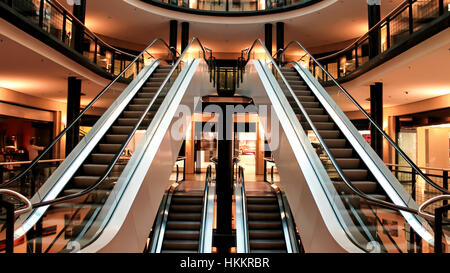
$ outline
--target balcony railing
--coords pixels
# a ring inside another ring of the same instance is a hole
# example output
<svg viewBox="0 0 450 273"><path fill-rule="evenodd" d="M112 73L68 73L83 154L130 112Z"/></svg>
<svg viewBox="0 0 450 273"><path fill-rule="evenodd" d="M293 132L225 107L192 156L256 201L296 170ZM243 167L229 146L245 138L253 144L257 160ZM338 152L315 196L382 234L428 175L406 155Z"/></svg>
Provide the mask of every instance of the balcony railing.
<svg viewBox="0 0 450 273"><path fill-rule="evenodd" d="M118 75L136 56L132 54L125 52L110 45L105 42L91 31L68 10L55 0L0 0L0 4L4 3L17 14L38 27L49 35L69 48L81 54L91 62L112 75ZM134 78L143 67L145 60L142 58L134 67L125 73L124 78Z"/></svg>
<svg viewBox="0 0 450 273"><path fill-rule="evenodd" d="M432 23L439 17L448 16L450 8L450 0L407 0L402 3L366 33L346 48L330 55L324 56L317 59L334 78L343 78L353 73L362 67L366 67L371 60L384 54L394 47L398 47L412 36ZM312 74L320 81L326 82L331 80L316 64L305 55L304 56L296 54L289 55L289 52L283 52L283 62L292 61L300 61L304 67L308 67ZM377 45L371 48L370 39L376 40L373 44Z"/></svg>
<svg viewBox="0 0 450 273"><path fill-rule="evenodd" d="M299 8L313 4L321 0L141 0L151 4L188 11L211 13L225 13L238 15L242 13L255 13L277 11L282 11L288 8Z"/></svg>

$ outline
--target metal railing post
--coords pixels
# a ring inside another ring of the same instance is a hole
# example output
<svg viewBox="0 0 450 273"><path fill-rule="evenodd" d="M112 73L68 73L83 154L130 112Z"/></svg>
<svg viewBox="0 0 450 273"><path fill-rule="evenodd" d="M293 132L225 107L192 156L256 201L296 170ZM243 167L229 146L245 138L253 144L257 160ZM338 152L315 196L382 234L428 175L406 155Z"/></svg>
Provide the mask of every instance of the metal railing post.
<svg viewBox="0 0 450 273"><path fill-rule="evenodd" d="M449 171L445 170L443 172L443 188L448 190L448 172ZM443 203L444 206L447 206L448 205L448 201L446 200L444 200ZM445 211L444 213L444 217L447 217L448 213L448 211Z"/></svg>
<svg viewBox="0 0 450 273"><path fill-rule="evenodd" d="M411 195L413 200L416 200L416 172L413 168L411 174Z"/></svg>
<svg viewBox="0 0 450 273"><path fill-rule="evenodd" d="M44 1L46 0L42 0L40 1L39 10L39 26L42 30L43 26L43 25L44 13L43 15L44 9Z"/></svg>

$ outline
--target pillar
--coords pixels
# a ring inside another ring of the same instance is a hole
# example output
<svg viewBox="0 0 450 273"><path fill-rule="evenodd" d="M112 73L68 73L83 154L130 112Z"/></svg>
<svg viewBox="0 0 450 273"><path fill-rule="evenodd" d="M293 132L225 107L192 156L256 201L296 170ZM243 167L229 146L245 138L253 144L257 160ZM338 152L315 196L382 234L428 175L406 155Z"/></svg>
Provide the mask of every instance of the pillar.
<svg viewBox="0 0 450 273"><path fill-rule="evenodd" d="M277 22L276 25L276 40L277 48L276 46L277 54L277 59L279 60L281 59L281 55L279 51L277 50L285 48L284 47L284 23L282 22Z"/></svg>
<svg viewBox="0 0 450 273"><path fill-rule="evenodd" d="M68 84L67 107L67 126L79 115L80 111L81 89L81 80L74 77L68 77ZM66 134L66 157L77 144L79 139L79 123L76 123Z"/></svg>
<svg viewBox="0 0 450 273"><path fill-rule="evenodd" d="M218 135L218 149L217 153L218 157L218 163L216 177L217 210L217 225L215 237L215 244L219 253L228 253L230 248L233 244L232 235L232 210L233 188L233 124L233 113L227 113L226 109L226 105L221 105L222 109L222 117L219 118Z"/></svg>
<svg viewBox="0 0 450 273"><path fill-rule="evenodd" d="M189 42L189 23L187 22L182 22L181 25L181 53L184 51L187 46Z"/></svg>
<svg viewBox="0 0 450 273"><path fill-rule="evenodd" d="M383 85L381 82L377 82L370 86L370 110L372 119L379 125L382 130L383 128ZM371 146L380 157L383 158L383 135L373 126L371 126Z"/></svg>
<svg viewBox="0 0 450 273"><path fill-rule="evenodd" d="M379 22L381 18L380 11L380 0L367 0L368 6L368 28L370 29L374 26ZM381 41L380 36L381 34L379 30L372 32L369 35L369 57L372 58L376 56L380 53L380 47L381 47L380 43Z"/></svg>
<svg viewBox="0 0 450 273"><path fill-rule="evenodd" d="M84 26L75 23L72 25L73 41L73 45L75 50L80 53L83 53L83 40ZM86 7L86 0L80 0L79 2L75 1L73 7L73 13L74 17L75 17L84 24L85 23Z"/></svg>
<svg viewBox="0 0 450 273"><path fill-rule="evenodd" d="M266 24L265 25L265 45L268 50L269 51L271 55L273 55L272 42L273 38L272 31L272 24L268 23Z"/></svg>
<svg viewBox="0 0 450 273"><path fill-rule="evenodd" d="M177 42L178 28L178 21L176 20L172 20L170 21L169 38L169 46L174 49L172 49L174 54L176 55Z"/></svg>

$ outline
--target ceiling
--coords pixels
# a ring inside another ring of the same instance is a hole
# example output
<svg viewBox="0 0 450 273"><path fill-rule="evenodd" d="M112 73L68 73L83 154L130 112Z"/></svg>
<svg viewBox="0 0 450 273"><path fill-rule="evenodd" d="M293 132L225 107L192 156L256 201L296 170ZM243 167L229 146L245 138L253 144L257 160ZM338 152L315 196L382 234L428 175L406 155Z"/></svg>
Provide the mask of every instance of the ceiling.
<svg viewBox="0 0 450 273"><path fill-rule="evenodd" d="M65 67L6 37L0 34L0 63L4 64L0 66L0 86L2 87L34 96L63 102L67 102L67 77L72 76L81 77ZM90 81L84 80L82 86L82 93L86 94L81 101L82 105L86 104L104 87Z"/></svg>

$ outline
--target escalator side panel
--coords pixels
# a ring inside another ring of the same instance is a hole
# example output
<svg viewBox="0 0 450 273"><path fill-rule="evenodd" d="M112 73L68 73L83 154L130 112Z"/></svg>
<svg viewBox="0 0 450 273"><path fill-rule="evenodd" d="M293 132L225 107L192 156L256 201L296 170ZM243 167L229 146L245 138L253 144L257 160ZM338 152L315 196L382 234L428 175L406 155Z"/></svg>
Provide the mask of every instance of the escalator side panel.
<svg viewBox="0 0 450 273"><path fill-rule="evenodd" d="M186 64L169 91L165 99L146 132L139 145L126 167L116 186L117 190L108 199L105 205L108 209L102 212L101 220L106 222L100 233L95 237L95 241L80 251L85 253L102 252L133 252L138 253L142 251L156 215L173 167L186 134L187 128L182 128L184 132L177 136L172 134L171 127L182 119L188 119L188 125L191 117L178 117L177 112L182 107L188 107L193 114L194 106L194 97L202 94L205 95L210 93L210 89L204 90L200 89L204 80L209 81L206 63L196 58L192 63Z"/></svg>
<svg viewBox="0 0 450 273"><path fill-rule="evenodd" d="M275 131L277 120L271 121L271 111L274 111L281 125L279 129L278 141L268 140L276 162L284 162L276 167L278 167L282 183L289 201L293 216L299 222L308 222L308 225L304 225L300 231L302 242L306 252L362 252L349 239L341 226L339 216L333 211L333 206L344 208L336 191L330 181L320 181L328 178L324 168L309 142L308 138L304 131L298 129L300 125L288 103L286 98L277 98L274 89L279 88L278 92L282 92L270 70L266 71L264 66L258 61L251 61L246 68L247 75L243 84L241 94L252 97L256 105L273 105L268 108L266 117L260 116L261 122L266 132ZM294 126L295 122L299 124Z"/></svg>
<svg viewBox="0 0 450 273"><path fill-rule="evenodd" d="M31 200L32 204L47 200L51 200L57 197L93 150L104 135L140 89L142 86L159 65L160 61L154 61L153 63L143 68L140 74L125 88L114 102L100 118L93 127L79 143L75 147L72 151L38 191ZM15 239L19 238L28 231L45 212L49 207L45 206L32 211L19 217L15 224L18 228L15 232Z"/></svg>

